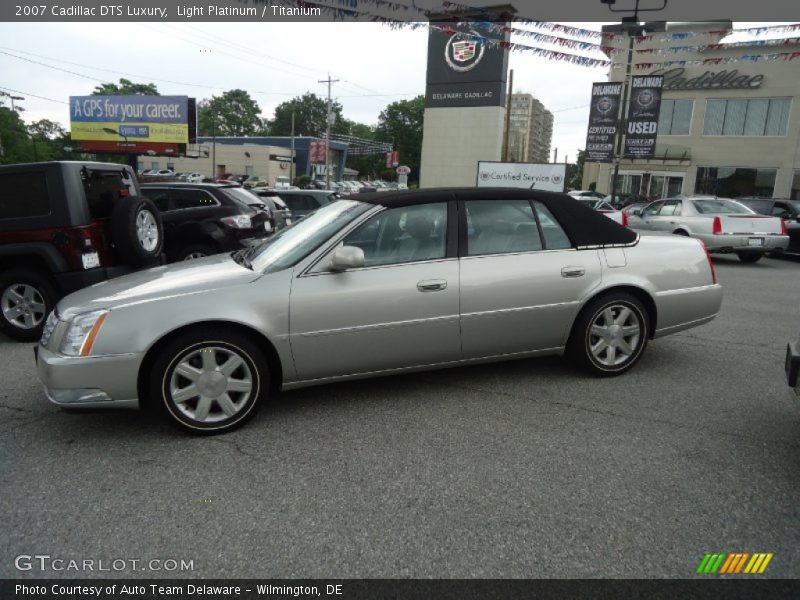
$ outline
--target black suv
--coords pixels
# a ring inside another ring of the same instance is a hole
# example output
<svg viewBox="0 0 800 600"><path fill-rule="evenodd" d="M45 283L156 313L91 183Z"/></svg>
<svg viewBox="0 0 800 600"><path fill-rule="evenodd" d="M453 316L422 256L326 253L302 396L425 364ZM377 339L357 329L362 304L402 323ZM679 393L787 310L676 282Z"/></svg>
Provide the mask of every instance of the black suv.
<svg viewBox="0 0 800 600"><path fill-rule="evenodd" d="M0 165L0 330L16 340L31 341L39 338L47 316L61 297L78 289L159 261L163 242L163 232L160 216L155 206L141 195L134 173L127 165L74 161Z"/></svg>
<svg viewBox="0 0 800 600"><path fill-rule="evenodd" d="M274 226L267 206L257 197L240 186L231 184L166 182L142 184L142 193L153 201L161 213L165 234L165 252L169 261L177 261L193 259L242 248L274 231Z"/></svg>
<svg viewBox="0 0 800 600"><path fill-rule="evenodd" d="M297 220L315 211L321 207L331 203L341 198L337 193L329 190L278 190L279 195L291 211L293 220Z"/></svg>

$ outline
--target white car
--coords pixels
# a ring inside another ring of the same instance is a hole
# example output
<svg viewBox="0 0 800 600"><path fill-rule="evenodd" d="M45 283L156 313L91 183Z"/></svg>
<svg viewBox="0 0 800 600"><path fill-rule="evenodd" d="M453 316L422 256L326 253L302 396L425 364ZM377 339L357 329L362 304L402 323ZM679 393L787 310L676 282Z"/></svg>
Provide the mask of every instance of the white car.
<svg viewBox="0 0 800 600"><path fill-rule="evenodd" d="M591 197L580 197L576 199L580 202L589 206L595 210L603 214L610 219L624 226L628 227L628 214L622 211L614 209L609 203L604 200Z"/></svg>
<svg viewBox="0 0 800 600"><path fill-rule="evenodd" d="M710 253L736 253L741 261L749 263L758 261L766 252L782 252L788 247L789 237L786 222L780 218L759 214L744 205L732 199L709 196L694 196L665 199L653 202L644 208L638 216L632 213L629 227L640 230L654 231L694 237L702 241Z"/></svg>

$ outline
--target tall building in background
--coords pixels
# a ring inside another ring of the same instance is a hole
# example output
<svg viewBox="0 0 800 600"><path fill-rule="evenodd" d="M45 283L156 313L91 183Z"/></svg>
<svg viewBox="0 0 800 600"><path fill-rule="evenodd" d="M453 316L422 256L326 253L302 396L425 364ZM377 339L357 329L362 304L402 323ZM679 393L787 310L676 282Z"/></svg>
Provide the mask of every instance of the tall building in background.
<svg viewBox="0 0 800 600"><path fill-rule="evenodd" d="M553 123L553 114L537 99L530 94L524 93L513 93L512 97L509 130L509 159L516 162L545 163L550 162L550 151Z"/></svg>

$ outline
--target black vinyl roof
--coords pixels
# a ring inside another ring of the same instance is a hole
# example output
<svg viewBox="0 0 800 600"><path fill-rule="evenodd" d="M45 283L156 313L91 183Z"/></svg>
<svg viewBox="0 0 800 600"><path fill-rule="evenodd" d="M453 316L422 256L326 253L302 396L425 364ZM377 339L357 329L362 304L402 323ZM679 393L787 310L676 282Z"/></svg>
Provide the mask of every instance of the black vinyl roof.
<svg viewBox="0 0 800 600"><path fill-rule="evenodd" d="M432 188L420 190L407 190L387 192L363 193L349 198L390 208L451 200L515 200L520 199L540 202L546 206L562 226L575 247L622 245L634 244L638 239L638 233L615 222L603 214L564 193L516 188Z"/></svg>

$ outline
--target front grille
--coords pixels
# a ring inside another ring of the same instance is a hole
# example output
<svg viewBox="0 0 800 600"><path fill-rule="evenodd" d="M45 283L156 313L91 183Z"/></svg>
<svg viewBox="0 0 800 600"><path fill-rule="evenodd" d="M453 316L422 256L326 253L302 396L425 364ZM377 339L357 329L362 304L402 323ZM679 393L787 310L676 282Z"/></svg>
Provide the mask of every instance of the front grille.
<svg viewBox="0 0 800 600"><path fill-rule="evenodd" d="M58 323L58 318L55 310L52 310L47 319L45 324L40 342L41 346L46 347L50 339L50 338Z"/></svg>

